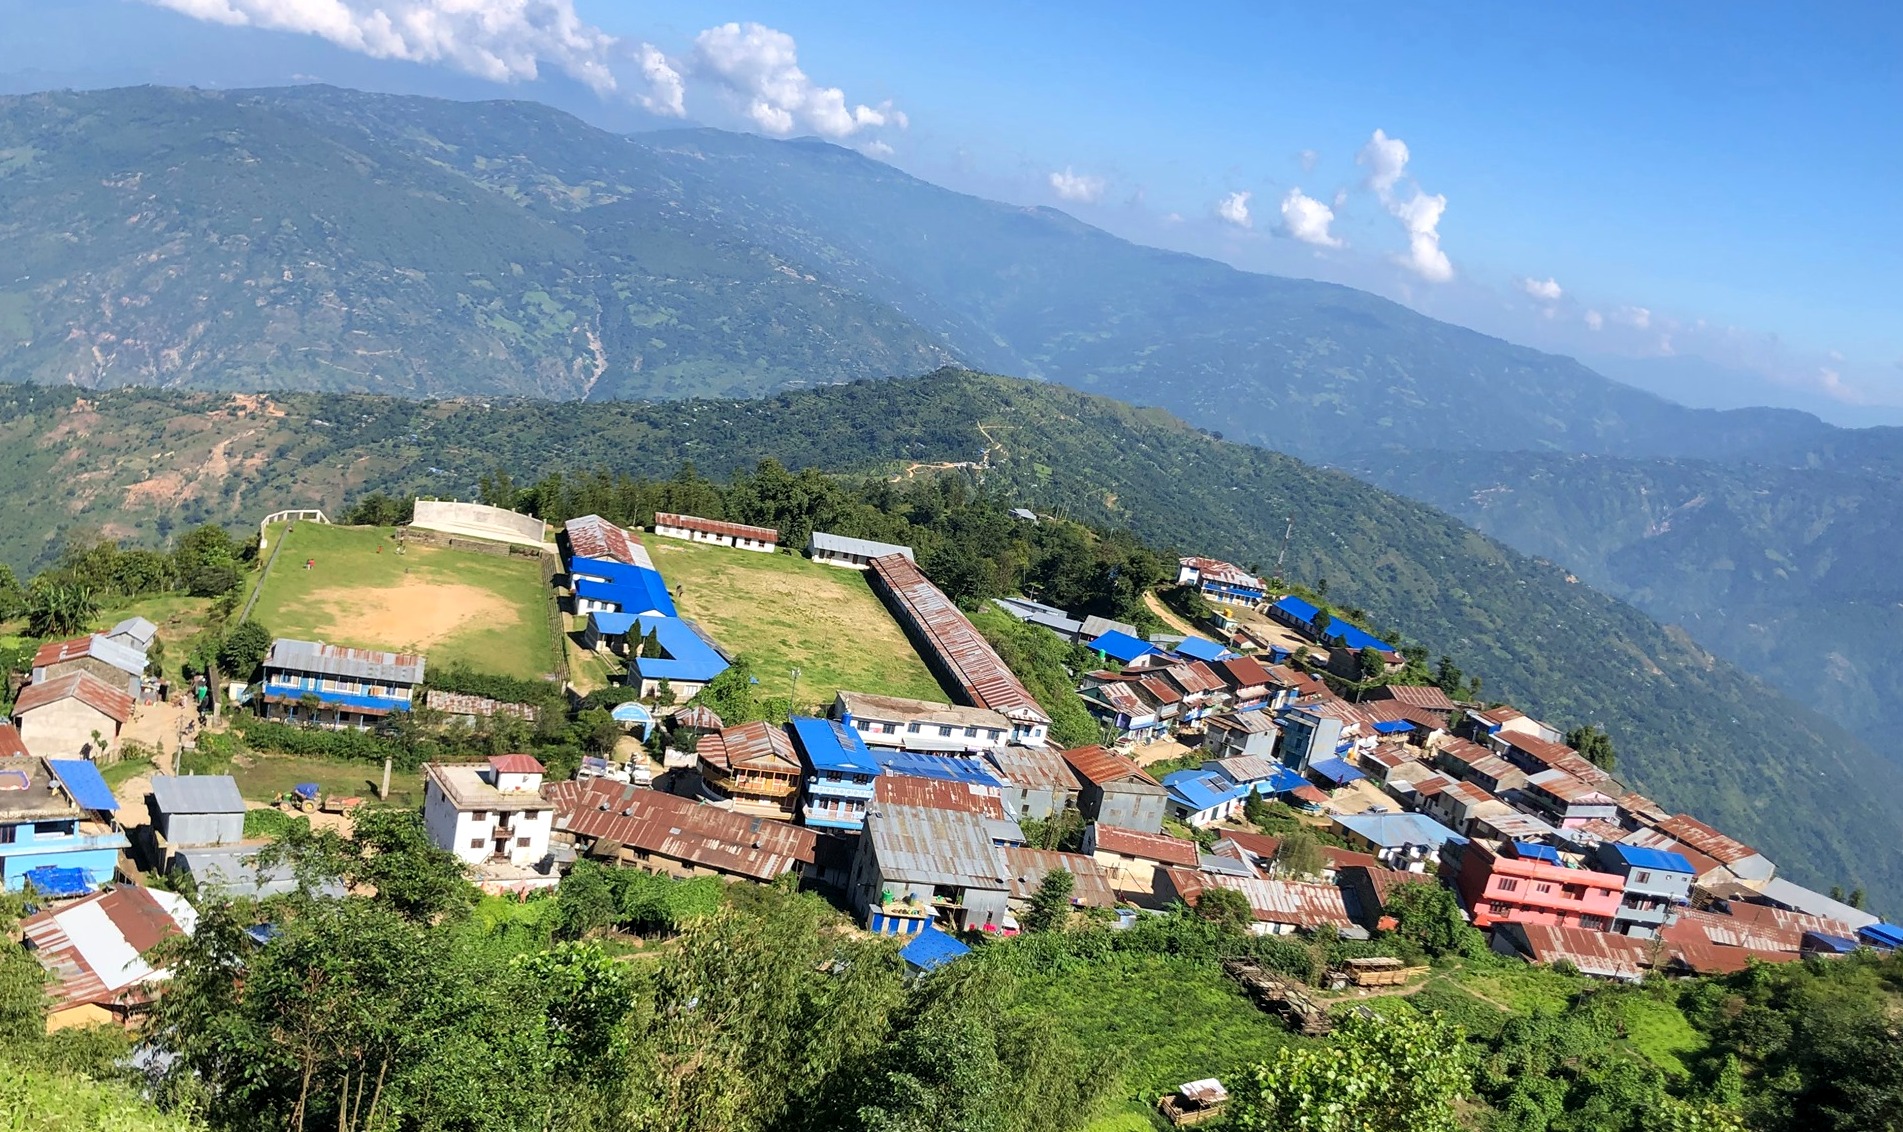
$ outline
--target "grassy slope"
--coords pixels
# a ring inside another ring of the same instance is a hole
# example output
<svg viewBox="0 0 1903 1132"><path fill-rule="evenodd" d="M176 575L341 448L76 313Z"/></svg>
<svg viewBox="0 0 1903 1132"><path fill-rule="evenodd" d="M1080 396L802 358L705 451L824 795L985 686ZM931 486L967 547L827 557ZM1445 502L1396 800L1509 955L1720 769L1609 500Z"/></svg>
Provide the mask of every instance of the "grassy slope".
<svg viewBox="0 0 1903 1132"><path fill-rule="evenodd" d="M860 572L824 566L787 553L770 555L656 537L645 540L656 566L678 595L680 613L699 622L722 647L751 661L764 694L781 695L791 692L790 669L799 668L799 700L806 705L830 703L838 689L929 699L944 699L944 693Z"/></svg>
<svg viewBox="0 0 1903 1132"><path fill-rule="evenodd" d="M275 634L367 648L403 650L420 645L434 665L466 664L479 671L532 679L545 674L552 649L546 611L550 596L534 559L411 546L401 555L387 530L299 522L285 534L251 615ZM473 611L447 608L443 618L417 617L422 585L470 587L471 602L491 594L497 605ZM312 570L302 568L307 558L316 560ZM415 633L441 634L419 640ZM467 616L462 624L444 619Z"/></svg>

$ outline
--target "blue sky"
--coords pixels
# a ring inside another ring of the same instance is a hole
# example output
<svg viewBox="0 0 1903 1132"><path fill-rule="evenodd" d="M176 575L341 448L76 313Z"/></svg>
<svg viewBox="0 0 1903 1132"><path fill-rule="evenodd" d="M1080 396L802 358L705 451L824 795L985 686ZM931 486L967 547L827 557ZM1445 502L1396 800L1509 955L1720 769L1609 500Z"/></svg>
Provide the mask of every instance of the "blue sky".
<svg viewBox="0 0 1903 1132"><path fill-rule="evenodd" d="M544 17L479 30L440 24L438 40L361 33L367 14L416 15L444 0L333 0L335 19L321 27L292 13L324 7L290 0L0 0L0 71L9 89L147 80L239 86L307 77L372 88L541 98L622 129L684 120L781 134L823 133L942 184L1009 200L1054 205L1131 238L1220 257L1239 266L1348 282L1506 338L1583 357L1698 355L1765 374L1790 404L1861 400L1903 405L1903 210L1895 207L1903 156L1903 9L1896 5L1642 4L1460 4L1451 15L1416 4L976 5L646 3L534 0L543 16L575 16L558 30ZM1406 145L1407 163L1381 186L1368 144L1376 129ZM1298 186L1304 198L1288 220L1282 204Z"/></svg>

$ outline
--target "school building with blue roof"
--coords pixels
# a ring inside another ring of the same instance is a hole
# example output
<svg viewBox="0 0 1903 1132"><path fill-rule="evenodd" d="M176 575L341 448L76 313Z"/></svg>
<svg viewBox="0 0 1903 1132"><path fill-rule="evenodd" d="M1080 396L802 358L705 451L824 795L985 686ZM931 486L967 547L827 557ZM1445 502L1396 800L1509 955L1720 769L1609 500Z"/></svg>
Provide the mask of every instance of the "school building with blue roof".
<svg viewBox="0 0 1903 1132"><path fill-rule="evenodd" d="M662 654L658 656L629 656L627 685L638 689L642 698L656 697L661 681L667 680L674 702L689 698L730 666L728 659L705 638L692 623L675 617L654 615L637 617L626 633L634 641L644 640L650 632L655 636Z"/></svg>
<svg viewBox="0 0 1903 1132"><path fill-rule="evenodd" d="M1267 613L1273 619L1310 636L1314 635L1313 622L1320 609L1312 603L1293 594L1282 598L1268 606ZM1323 644L1329 644L1338 637L1346 648L1357 652L1367 647L1385 653L1393 653L1397 651L1393 645L1340 618L1333 618L1330 623Z"/></svg>
<svg viewBox="0 0 1903 1132"><path fill-rule="evenodd" d="M1160 652L1156 647L1120 631L1112 630L1089 642L1087 647L1103 656L1126 665L1140 657Z"/></svg>

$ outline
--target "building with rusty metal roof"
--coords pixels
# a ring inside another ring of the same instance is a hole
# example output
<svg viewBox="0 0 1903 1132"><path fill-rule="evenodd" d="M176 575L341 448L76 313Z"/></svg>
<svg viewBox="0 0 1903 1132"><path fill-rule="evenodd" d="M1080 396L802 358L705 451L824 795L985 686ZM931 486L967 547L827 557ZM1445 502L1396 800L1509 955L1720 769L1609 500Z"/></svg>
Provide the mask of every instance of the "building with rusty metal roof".
<svg viewBox="0 0 1903 1132"><path fill-rule="evenodd" d="M121 728L133 716L134 700L123 687L110 685L86 671L73 671L24 687L13 704L12 719L23 745L34 755L50 758L82 756L97 761L109 761Z"/></svg>
<svg viewBox="0 0 1903 1132"><path fill-rule="evenodd" d="M818 836L814 831L765 817L745 815L648 788L597 778L580 790L557 792L556 832L571 839L578 854L678 877L713 875L768 882L788 874L806 877L816 865Z"/></svg>
<svg viewBox="0 0 1903 1132"><path fill-rule="evenodd" d="M196 912L181 895L128 885L36 913L21 922L22 939L51 977L48 1029L112 1022L124 1024L149 1005L152 988L170 973L152 966L144 956L165 939L195 930Z"/></svg>
<svg viewBox="0 0 1903 1132"><path fill-rule="evenodd" d="M635 535L599 515L591 514L568 520L563 529L570 558L614 562L624 565L653 569L651 557Z"/></svg>
<svg viewBox="0 0 1903 1132"><path fill-rule="evenodd" d="M1087 746L1061 752L1079 781L1078 809L1085 820L1150 833L1160 831L1170 803L1169 793L1159 782L1131 760L1099 746Z"/></svg>
<svg viewBox="0 0 1903 1132"><path fill-rule="evenodd" d="M1368 932L1348 916L1340 889L1333 885L1281 880L1270 880L1178 868L1164 869L1158 881L1158 891L1194 908L1205 891L1219 887L1239 892L1248 900L1253 916L1252 932L1259 935L1287 934L1330 927L1346 938L1367 939Z"/></svg>
<svg viewBox="0 0 1903 1132"><path fill-rule="evenodd" d="M958 930L1002 930L1007 922L1011 872L1001 851L996 823L966 811L882 804L868 811L850 888L854 906L865 910L869 923L877 914L901 907L922 909L926 918L943 920Z"/></svg>
<svg viewBox="0 0 1903 1132"><path fill-rule="evenodd" d="M767 553L777 550L780 535L777 529L674 513L655 512L653 530L659 536Z"/></svg>
<svg viewBox="0 0 1903 1132"><path fill-rule="evenodd" d="M265 674L261 696L267 717L337 729L370 729L393 714L410 711L416 691L425 678L426 660L422 655L363 649L288 638L275 639L263 662Z"/></svg>
<svg viewBox="0 0 1903 1132"><path fill-rule="evenodd" d="M908 556L890 554L871 559L869 579L940 680L965 704L998 712L1012 722L1011 741L1030 745L1044 744L1051 718L955 603L934 585Z"/></svg>

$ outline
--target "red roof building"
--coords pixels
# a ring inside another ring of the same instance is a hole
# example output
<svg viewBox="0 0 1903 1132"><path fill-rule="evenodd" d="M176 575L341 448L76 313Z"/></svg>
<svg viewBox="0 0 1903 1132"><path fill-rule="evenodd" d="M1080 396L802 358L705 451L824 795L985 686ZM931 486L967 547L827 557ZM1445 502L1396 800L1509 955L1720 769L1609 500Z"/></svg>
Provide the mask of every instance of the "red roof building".
<svg viewBox="0 0 1903 1132"><path fill-rule="evenodd" d="M1511 855L1483 841L1473 841L1463 850L1456 885L1476 927L1487 928L1499 922L1539 923L1581 927L1596 931L1609 930L1621 905L1625 879L1619 875L1569 868L1548 860Z"/></svg>
<svg viewBox="0 0 1903 1132"><path fill-rule="evenodd" d="M572 836L578 852L675 876L722 875L767 882L789 873L805 876L816 865L818 836L814 831L765 817L751 816L643 787L596 778L580 791L550 791L550 799L556 806L555 830Z"/></svg>

